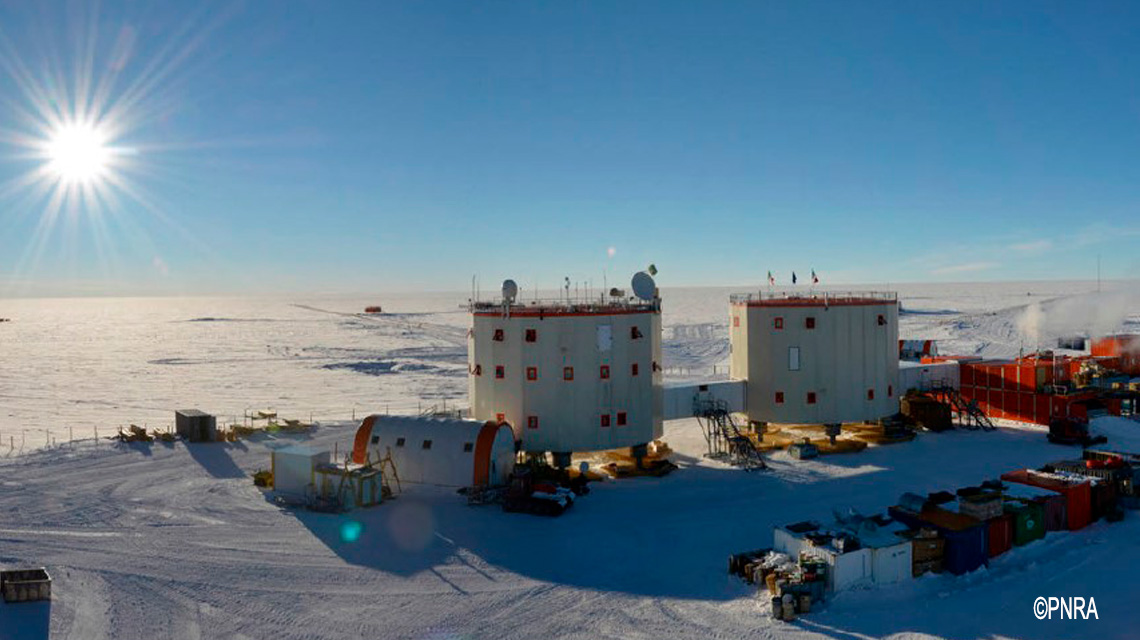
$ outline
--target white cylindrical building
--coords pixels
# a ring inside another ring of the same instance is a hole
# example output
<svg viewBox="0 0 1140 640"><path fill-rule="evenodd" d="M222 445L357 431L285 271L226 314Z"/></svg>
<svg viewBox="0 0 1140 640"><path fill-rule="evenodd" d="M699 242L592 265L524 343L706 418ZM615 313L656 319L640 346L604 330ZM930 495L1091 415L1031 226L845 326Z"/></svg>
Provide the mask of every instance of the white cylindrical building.
<svg viewBox="0 0 1140 640"><path fill-rule="evenodd" d="M655 293L641 292L649 298L629 299L608 295L593 301L538 301L531 303L513 302L513 294L500 302L472 302L472 324L469 336L469 394L473 418L512 424L524 452L553 452L559 465L568 462L570 453L643 446L662 435L663 403L660 302Z"/></svg>
<svg viewBox="0 0 1140 640"><path fill-rule="evenodd" d="M750 421L791 424L836 424L878 419L898 412L898 307L895 293L873 292L869 293L819 293L807 295L777 293L744 294L731 296L730 309L731 377L746 380L746 413Z"/></svg>
<svg viewBox="0 0 1140 640"><path fill-rule="evenodd" d="M505 424L462 419L409 416L371 415L364 419L356 434L352 459L358 464L380 461L390 453L401 483L418 483L458 487L505 485L515 467L515 440L512 430Z"/></svg>

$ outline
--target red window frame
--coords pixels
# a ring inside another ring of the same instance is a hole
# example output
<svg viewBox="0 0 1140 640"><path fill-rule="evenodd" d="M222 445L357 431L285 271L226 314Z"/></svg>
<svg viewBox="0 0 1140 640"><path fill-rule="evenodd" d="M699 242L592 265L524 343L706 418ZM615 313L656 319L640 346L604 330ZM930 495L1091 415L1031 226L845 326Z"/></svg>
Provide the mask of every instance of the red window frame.
<svg viewBox="0 0 1140 640"><path fill-rule="evenodd" d="M505 333L503 329L499 328L494 329L492 340L494 341L503 342L505 339Z"/></svg>
<svg viewBox="0 0 1140 640"><path fill-rule="evenodd" d="M476 376L481 376L482 372L481 365L479 364L475 364L472 373Z"/></svg>
<svg viewBox="0 0 1140 640"><path fill-rule="evenodd" d="M501 365L497 365L495 369L495 379L505 379L505 367Z"/></svg>
<svg viewBox="0 0 1140 640"><path fill-rule="evenodd" d="M877 324L880 326L885 326L886 324L886 320L884 315L880 314L879 314L877 318Z"/></svg>
<svg viewBox="0 0 1140 640"><path fill-rule="evenodd" d="M600 379L610 379L610 369L608 365L600 365Z"/></svg>
<svg viewBox="0 0 1140 640"><path fill-rule="evenodd" d="M623 411L624 412L617 412L617 416L616 421L617 426L625 426L627 423L627 413Z"/></svg>
<svg viewBox="0 0 1140 640"><path fill-rule="evenodd" d="M739 316L734 316L733 319L733 326L735 327L740 327Z"/></svg>
<svg viewBox="0 0 1140 640"><path fill-rule="evenodd" d="M634 376L638 376L639 374L639 367L638 363L632 363L631 366L631 375Z"/></svg>
<svg viewBox="0 0 1140 640"><path fill-rule="evenodd" d="M783 317L775 317L773 321L773 328L776 330L782 330L784 327Z"/></svg>
<svg viewBox="0 0 1140 640"><path fill-rule="evenodd" d="M784 392L780 391L776 391L774 399L775 403L779 405L784 403Z"/></svg>
<svg viewBox="0 0 1140 640"><path fill-rule="evenodd" d="M805 329L815 329L816 325L815 317L811 316L805 317Z"/></svg>
<svg viewBox="0 0 1140 640"><path fill-rule="evenodd" d="M817 401L816 392L807 392L806 397L806 403L810 405L815 405Z"/></svg>
<svg viewBox="0 0 1140 640"><path fill-rule="evenodd" d="M605 428L610 427L611 418L610 414L606 413L600 415L600 427Z"/></svg>
<svg viewBox="0 0 1140 640"><path fill-rule="evenodd" d="M874 390L873 388L867 390L867 400L869 401L873 401L875 396Z"/></svg>
<svg viewBox="0 0 1140 640"><path fill-rule="evenodd" d="M642 338L643 336L638 327L635 325L631 326L630 337L634 340Z"/></svg>
<svg viewBox="0 0 1140 640"><path fill-rule="evenodd" d="M538 378L538 371L537 367L526 367L526 377L528 381L536 381Z"/></svg>
<svg viewBox="0 0 1140 640"><path fill-rule="evenodd" d="M888 385L888 391L887 389L888 398L889 398L893 397L893 385Z"/></svg>
<svg viewBox="0 0 1140 640"><path fill-rule="evenodd" d="M525 342L532 343L537 342L537 329L529 328L525 330Z"/></svg>
<svg viewBox="0 0 1140 640"><path fill-rule="evenodd" d="M572 381L574 378L574 372L573 367L569 366L563 367L563 377L564 381Z"/></svg>
<svg viewBox="0 0 1140 640"><path fill-rule="evenodd" d="M538 429L539 423L538 416L533 415L529 415L527 418L527 423L528 429Z"/></svg>

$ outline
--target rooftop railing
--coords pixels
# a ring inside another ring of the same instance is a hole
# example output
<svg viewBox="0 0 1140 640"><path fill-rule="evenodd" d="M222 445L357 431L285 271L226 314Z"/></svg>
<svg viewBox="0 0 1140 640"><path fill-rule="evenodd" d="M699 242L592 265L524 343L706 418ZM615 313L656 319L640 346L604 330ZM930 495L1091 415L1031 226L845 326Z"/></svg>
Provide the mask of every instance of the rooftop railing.
<svg viewBox="0 0 1140 640"><path fill-rule="evenodd" d="M751 293L730 294L730 302L743 304L752 302L777 301L792 301L815 302L826 304L830 302L857 301L881 301L886 302L897 301L897 292L875 291L799 291L777 290L775 291L759 291Z"/></svg>

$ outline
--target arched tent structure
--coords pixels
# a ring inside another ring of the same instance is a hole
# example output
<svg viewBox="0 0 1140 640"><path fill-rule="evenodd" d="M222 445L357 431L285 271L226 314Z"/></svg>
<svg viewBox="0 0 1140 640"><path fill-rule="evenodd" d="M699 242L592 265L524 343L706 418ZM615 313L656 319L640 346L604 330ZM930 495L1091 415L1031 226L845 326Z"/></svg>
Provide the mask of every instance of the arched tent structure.
<svg viewBox="0 0 1140 640"><path fill-rule="evenodd" d="M514 433L508 424L452 418L380 415L376 414L364 419L356 434L353 450L353 461L361 465L369 458L374 461L383 458L390 452L401 482L460 487L497 485L506 484L513 469L515 458Z"/></svg>

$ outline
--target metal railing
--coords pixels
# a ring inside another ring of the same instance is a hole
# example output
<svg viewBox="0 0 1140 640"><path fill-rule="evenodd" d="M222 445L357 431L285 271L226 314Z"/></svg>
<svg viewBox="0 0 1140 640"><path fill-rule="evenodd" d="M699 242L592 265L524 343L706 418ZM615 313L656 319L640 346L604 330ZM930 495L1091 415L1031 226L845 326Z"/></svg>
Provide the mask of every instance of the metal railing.
<svg viewBox="0 0 1140 640"><path fill-rule="evenodd" d="M872 301L890 302L897 301L897 293L886 291L814 291L809 289L808 291L782 290L761 291L746 293L730 294L730 302L743 304L752 302L775 301L791 301L820 302L825 304L829 302Z"/></svg>

